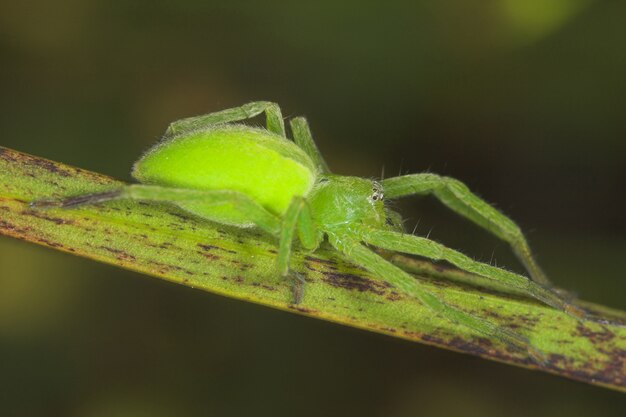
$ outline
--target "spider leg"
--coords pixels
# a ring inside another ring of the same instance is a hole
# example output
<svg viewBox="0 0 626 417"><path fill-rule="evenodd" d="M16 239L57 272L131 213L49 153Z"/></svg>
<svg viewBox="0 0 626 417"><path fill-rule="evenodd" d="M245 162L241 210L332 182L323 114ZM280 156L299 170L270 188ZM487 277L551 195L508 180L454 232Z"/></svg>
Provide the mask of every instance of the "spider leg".
<svg viewBox="0 0 626 417"><path fill-rule="evenodd" d="M292 244L296 230L298 230L299 238L303 247L310 250L315 249L319 244L319 239L312 220L309 206L304 198L299 196L293 198L283 218L282 222L277 260L277 267L279 274L283 277L289 276L289 262L291 255ZM296 272L292 272L294 276L293 299L293 304L299 304L303 296L304 278Z"/></svg>
<svg viewBox="0 0 626 417"><path fill-rule="evenodd" d="M329 242L349 259L357 265L361 266L400 290L415 298L435 313L440 314L451 322L456 323L517 348L528 353L537 363L545 363L545 355L531 345L528 339L521 335L498 326L485 320L464 312L447 304L435 295L424 288L421 283L412 276L384 259L352 238L344 236L329 235Z"/></svg>
<svg viewBox="0 0 626 417"><path fill-rule="evenodd" d="M392 199L415 194L421 195L432 194L452 210L475 223L510 244L514 252L529 273L532 279L543 286L553 286L536 262L525 237L518 226L510 219L470 191L464 184L455 179L432 174L413 174L390 178L382 180L385 196Z"/></svg>
<svg viewBox="0 0 626 417"><path fill-rule="evenodd" d="M297 117L290 120L290 125L295 143L302 149L303 149L312 160L318 169L319 173L324 174L330 173L328 166L316 145L313 139L308 123L304 117Z"/></svg>
<svg viewBox="0 0 626 417"><path fill-rule="evenodd" d="M138 184L131 184L109 191L98 193L86 194L60 199L44 199L31 202L30 206L34 208L46 208L50 207L71 208L115 200L127 199L166 202L174 204L181 204L198 201L206 205L227 205L266 232L274 236L279 236L281 229L281 220L244 194L236 191L224 190L196 190Z"/></svg>
<svg viewBox="0 0 626 417"><path fill-rule="evenodd" d="M170 124L167 129L164 138L168 138L189 132L205 129L217 124L227 123L245 120L256 116L264 112L266 115L266 124L268 130L281 136L286 137L284 124L280 108L276 103L264 101L246 103L245 105L207 114L181 119Z"/></svg>
<svg viewBox="0 0 626 417"><path fill-rule="evenodd" d="M578 319L586 317L586 313L562 298L559 294L523 276L483 263L474 260L462 254L443 245L426 238L381 229L367 228L360 233L361 239L367 243L383 249L421 256L434 260L445 260L461 269L501 283L507 287L524 291L527 294L541 301Z"/></svg>

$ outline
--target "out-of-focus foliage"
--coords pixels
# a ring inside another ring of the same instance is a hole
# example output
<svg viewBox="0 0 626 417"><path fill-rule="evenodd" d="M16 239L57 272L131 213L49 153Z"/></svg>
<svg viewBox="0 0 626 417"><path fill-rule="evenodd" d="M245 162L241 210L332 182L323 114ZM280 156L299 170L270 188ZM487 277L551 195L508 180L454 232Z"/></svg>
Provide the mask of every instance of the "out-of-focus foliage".
<svg viewBox="0 0 626 417"><path fill-rule="evenodd" d="M582 12L594 2L587 0L555 0L547 2L539 0L502 0L500 3L502 8L503 22L503 26L507 28L512 38L523 43L528 43L536 40L540 41L569 23L575 18L577 14Z"/></svg>
<svg viewBox="0 0 626 417"><path fill-rule="evenodd" d="M490 0L486 1L338 2L170 1L37 0L0 3L0 134L2 145L127 179L131 163L158 138L170 120L259 99L277 100L288 115L306 114L318 143L335 172L365 176L411 172L429 170L457 177L522 224L551 279L589 300L624 309L626 232L623 184L626 173L624 98L626 94L626 2ZM578 384L341 328L215 297L3 239L0 243L0 294L1 414L12 415L279 415L361 414L393 416L427 414L611 416L623 414L623 396ZM520 270L505 246L426 199L415 199L400 204L410 230L420 220L418 231L483 260Z"/></svg>

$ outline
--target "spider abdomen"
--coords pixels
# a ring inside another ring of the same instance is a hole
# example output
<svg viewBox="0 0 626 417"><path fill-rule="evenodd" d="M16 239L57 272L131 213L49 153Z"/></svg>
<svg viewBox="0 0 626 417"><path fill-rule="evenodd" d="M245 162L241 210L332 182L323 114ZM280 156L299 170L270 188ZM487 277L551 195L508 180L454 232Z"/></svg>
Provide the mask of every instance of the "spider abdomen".
<svg viewBox="0 0 626 417"><path fill-rule="evenodd" d="M132 176L142 183L188 189L237 191L246 195L276 215L283 215L294 196L307 196L313 186L316 176L316 170L310 158L294 143L266 130L239 125L235 125L188 133L163 142L150 149L133 167ZM178 202L179 206L202 217L228 224L240 226L249 226L249 220L241 217L237 211L223 205L206 205L201 202Z"/></svg>

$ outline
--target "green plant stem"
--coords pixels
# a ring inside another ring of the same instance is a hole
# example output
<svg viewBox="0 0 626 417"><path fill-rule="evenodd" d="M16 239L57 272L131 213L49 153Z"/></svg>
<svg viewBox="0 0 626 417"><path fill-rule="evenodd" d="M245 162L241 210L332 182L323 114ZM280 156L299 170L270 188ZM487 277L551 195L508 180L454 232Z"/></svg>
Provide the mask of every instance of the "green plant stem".
<svg viewBox="0 0 626 417"><path fill-rule="evenodd" d="M384 255L426 283L428 289L447 303L524 335L548 357L546 363L538 364L525 353L473 333L468 329L432 315L431 311L383 281L341 259L335 251L324 246L311 255L296 249L292 265L306 280L302 302L296 305L292 304L292 282L282 279L275 269L277 242L258 232L225 227L197 219L169 205L119 201L75 209L31 209L28 203L36 199L75 195L116 189L121 183L111 178L0 147L0 233L203 290L284 310L520 366L536 369L626 392L626 328L622 325L581 322L536 301L503 289L495 283L441 264L435 264L388 253ZM626 313L587 303L580 303L586 308L615 322L626 322Z"/></svg>

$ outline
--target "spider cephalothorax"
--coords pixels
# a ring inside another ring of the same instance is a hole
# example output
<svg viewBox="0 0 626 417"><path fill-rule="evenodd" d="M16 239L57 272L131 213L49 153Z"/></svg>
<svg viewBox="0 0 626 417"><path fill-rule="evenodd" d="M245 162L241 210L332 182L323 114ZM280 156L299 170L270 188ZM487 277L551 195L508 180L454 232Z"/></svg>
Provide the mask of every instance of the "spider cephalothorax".
<svg viewBox="0 0 626 417"><path fill-rule="evenodd" d="M325 175L322 180L317 183L309 197L309 202L312 217L318 227L326 231L334 231L350 225L365 225L373 227L382 227L385 223L386 219L382 194L382 187L377 182L367 179L357 177L330 175Z"/></svg>

